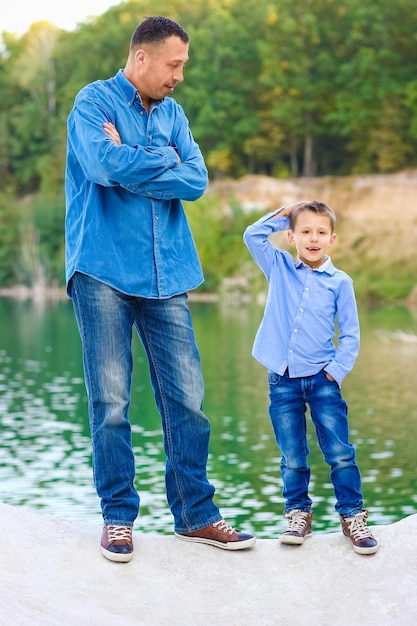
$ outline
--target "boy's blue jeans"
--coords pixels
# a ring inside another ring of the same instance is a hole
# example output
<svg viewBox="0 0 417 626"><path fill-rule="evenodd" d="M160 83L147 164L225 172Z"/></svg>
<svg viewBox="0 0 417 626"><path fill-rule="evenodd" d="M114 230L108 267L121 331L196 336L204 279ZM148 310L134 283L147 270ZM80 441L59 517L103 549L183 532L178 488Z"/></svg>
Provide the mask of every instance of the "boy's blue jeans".
<svg viewBox="0 0 417 626"><path fill-rule="evenodd" d="M336 382L329 381L323 370L313 376L296 378L289 378L287 374L281 376L271 371L268 372L270 399L269 411L276 439L281 451L281 471L286 512L296 509L307 511L313 505L308 493L310 474L310 469L307 462L309 451L306 434L306 409L308 403L320 447L326 461L331 468L330 476L334 489L337 512L344 516L354 515L363 509L363 496L361 490L361 479L355 456L355 450L348 440L348 428L347 405Z"/></svg>
<svg viewBox="0 0 417 626"><path fill-rule="evenodd" d="M214 488L208 481L206 473L210 427L209 420L202 411L204 388L199 355L197 348L186 294L167 299L153 300L126 295L84 274L76 273L71 280L70 293L82 342L84 371L88 398L93 457L93 473L105 524L131 526L138 515L140 498L134 486L135 464L131 438L131 428L128 416L132 373L132 327L136 328L148 357L151 380L157 406L162 419L163 436L166 459L166 489L168 502L174 518L175 531L181 533L197 530L222 519L218 509L213 502Z"/></svg>

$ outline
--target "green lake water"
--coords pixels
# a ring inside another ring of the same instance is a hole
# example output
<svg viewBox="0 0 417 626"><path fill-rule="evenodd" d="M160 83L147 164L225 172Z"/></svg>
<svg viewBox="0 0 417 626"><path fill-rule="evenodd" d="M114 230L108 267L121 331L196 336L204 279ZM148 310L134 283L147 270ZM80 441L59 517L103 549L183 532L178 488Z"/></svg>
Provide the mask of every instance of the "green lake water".
<svg viewBox="0 0 417 626"><path fill-rule="evenodd" d="M27 507L38 512L63 518L102 524L99 504L92 481L90 443L80 344L71 305L68 301L54 303L14 300L0 297L0 500L7 504ZM255 532L259 538L276 538L283 529L283 503L279 468L280 453L274 439L268 415L268 390L266 372L251 356L251 346L263 312L261 306L191 303L193 318L206 383L205 410L212 424L208 474L216 489L216 499L225 518L242 529ZM344 382L343 389L349 408L351 440L356 446L366 504L372 524L389 524L417 511L416 449L417 441L417 311L400 306L360 309L362 339L360 355L353 371ZM141 512L134 528L144 532L173 533L173 522L165 499L164 460L159 416L155 408L145 356L135 336L131 418L137 471L136 484L141 496ZM311 494L314 504L314 531L320 532L340 530L328 468L317 445L310 420L309 434L311 477Z"/></svg>

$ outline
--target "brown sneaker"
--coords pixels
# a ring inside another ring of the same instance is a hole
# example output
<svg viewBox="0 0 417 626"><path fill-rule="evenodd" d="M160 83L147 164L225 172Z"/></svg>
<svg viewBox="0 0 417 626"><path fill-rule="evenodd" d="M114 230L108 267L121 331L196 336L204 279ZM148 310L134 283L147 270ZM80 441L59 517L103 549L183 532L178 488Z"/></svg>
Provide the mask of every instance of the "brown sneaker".
<svg viewBox="0 0 417 626"><path fill-rule="evenodd" d="M175 533L176 538L186 541L204 543L228 550L238 550L251 547L256 542L256 538L252 535L240 531L235 529L223 520L219 521L203 528L189 533Z"/></svg>
<svg viewBox="0 0 417 626"><path fill-rule="evenodd" d="M367 525L366 520L368 516L368 510L362 510L362 511L353 516L349 517L340 516L341 523L344 536L352 541L354 551L361 554L372 554L376 552L378 545L369 528Z"/></svg>
<svg viewBox="0 0 417 626"><path fill-rule="evenodd" d="M104 557L112 561L119 562L127 562L132 559L134 547L132 537L132 527L109 525L104 525L101 541L101 551Z"/></svg>
<svg viewBox="0 0 417 626"><path fill-rule="evenodd" d="M288 527L280 537L280 543L287 544L299 545L303 543L305 538L312 536L312 511L302 511L298 509L295 509L284 513L288 521Z"/></svg>

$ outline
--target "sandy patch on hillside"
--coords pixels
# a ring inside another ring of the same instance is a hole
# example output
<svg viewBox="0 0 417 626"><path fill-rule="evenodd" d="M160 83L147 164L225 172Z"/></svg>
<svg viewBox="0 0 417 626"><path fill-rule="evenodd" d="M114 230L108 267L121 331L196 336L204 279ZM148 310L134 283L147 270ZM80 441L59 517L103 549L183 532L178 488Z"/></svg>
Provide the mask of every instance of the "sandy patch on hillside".
<svg viewBox="0 0 417 626"><path fill-rule="evenodd" d="M254 210L265 212L285 204L304 199L317 199L326 202L335 210L338 219L337 230L342 248L351 248L360 237L365 242L371 257L388 256L393 260L414 256L414 250L417 239L417 171L407 171L399 174L360 176L307 178L283 180L262 176L247 176L237 181L224 181L212 183L209 190L209 194L217 194L225 207L234 199L248 212Z"/></svg>

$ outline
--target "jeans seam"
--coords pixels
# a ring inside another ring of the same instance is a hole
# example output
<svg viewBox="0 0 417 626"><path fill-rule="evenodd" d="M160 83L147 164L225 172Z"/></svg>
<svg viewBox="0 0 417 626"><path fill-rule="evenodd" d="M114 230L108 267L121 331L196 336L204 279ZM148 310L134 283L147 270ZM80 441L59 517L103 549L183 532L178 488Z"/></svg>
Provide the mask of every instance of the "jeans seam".
<svg viewBox="0 0 417 626"><path fill-rule="evenodd" d="M149 356L152 360L152 366L153 366L161 400L161 406L163 409L163 415L161 416L165 423L165 434L167 441L168 458L170 462L176 485L178 494L181 500L182 510L182 516L185 522L189 525L189 522L185 514L186 506L186 501L177 474L175 464L173 463L172 446L171 432L169 416L169 412L167 408L167 404L157 364L157 360L155 358L151 342L149 340L148 334L146 329L146 325L142 323L140 312L138 312L138 317L141 322L143 336L146 338L147 347Z"/></svg>
<svg viewBox="0 0 417 626"><path fill-rule="evenodd" d="M82 336L85 336L85 320L83 314L83 308L79 304L79 297L75 275L72 280L73 293L74 293L73 301L77 303L77 316L79 321L80 329L82 332ZM89 387L93 393L94 384L92 379L89 375L90 369L90 356L86 346L83 347L83 352L87 367L85 367L86 388L87 394ZM91 441L94 442L93 431L93 426L95 429L94 418L94 413L91 408L92 416L89 411L89 418L91 434ZM93 480L96 485L96 479L95 464L92 462ZM94 455L94 448L93 453Z"/></svg>

